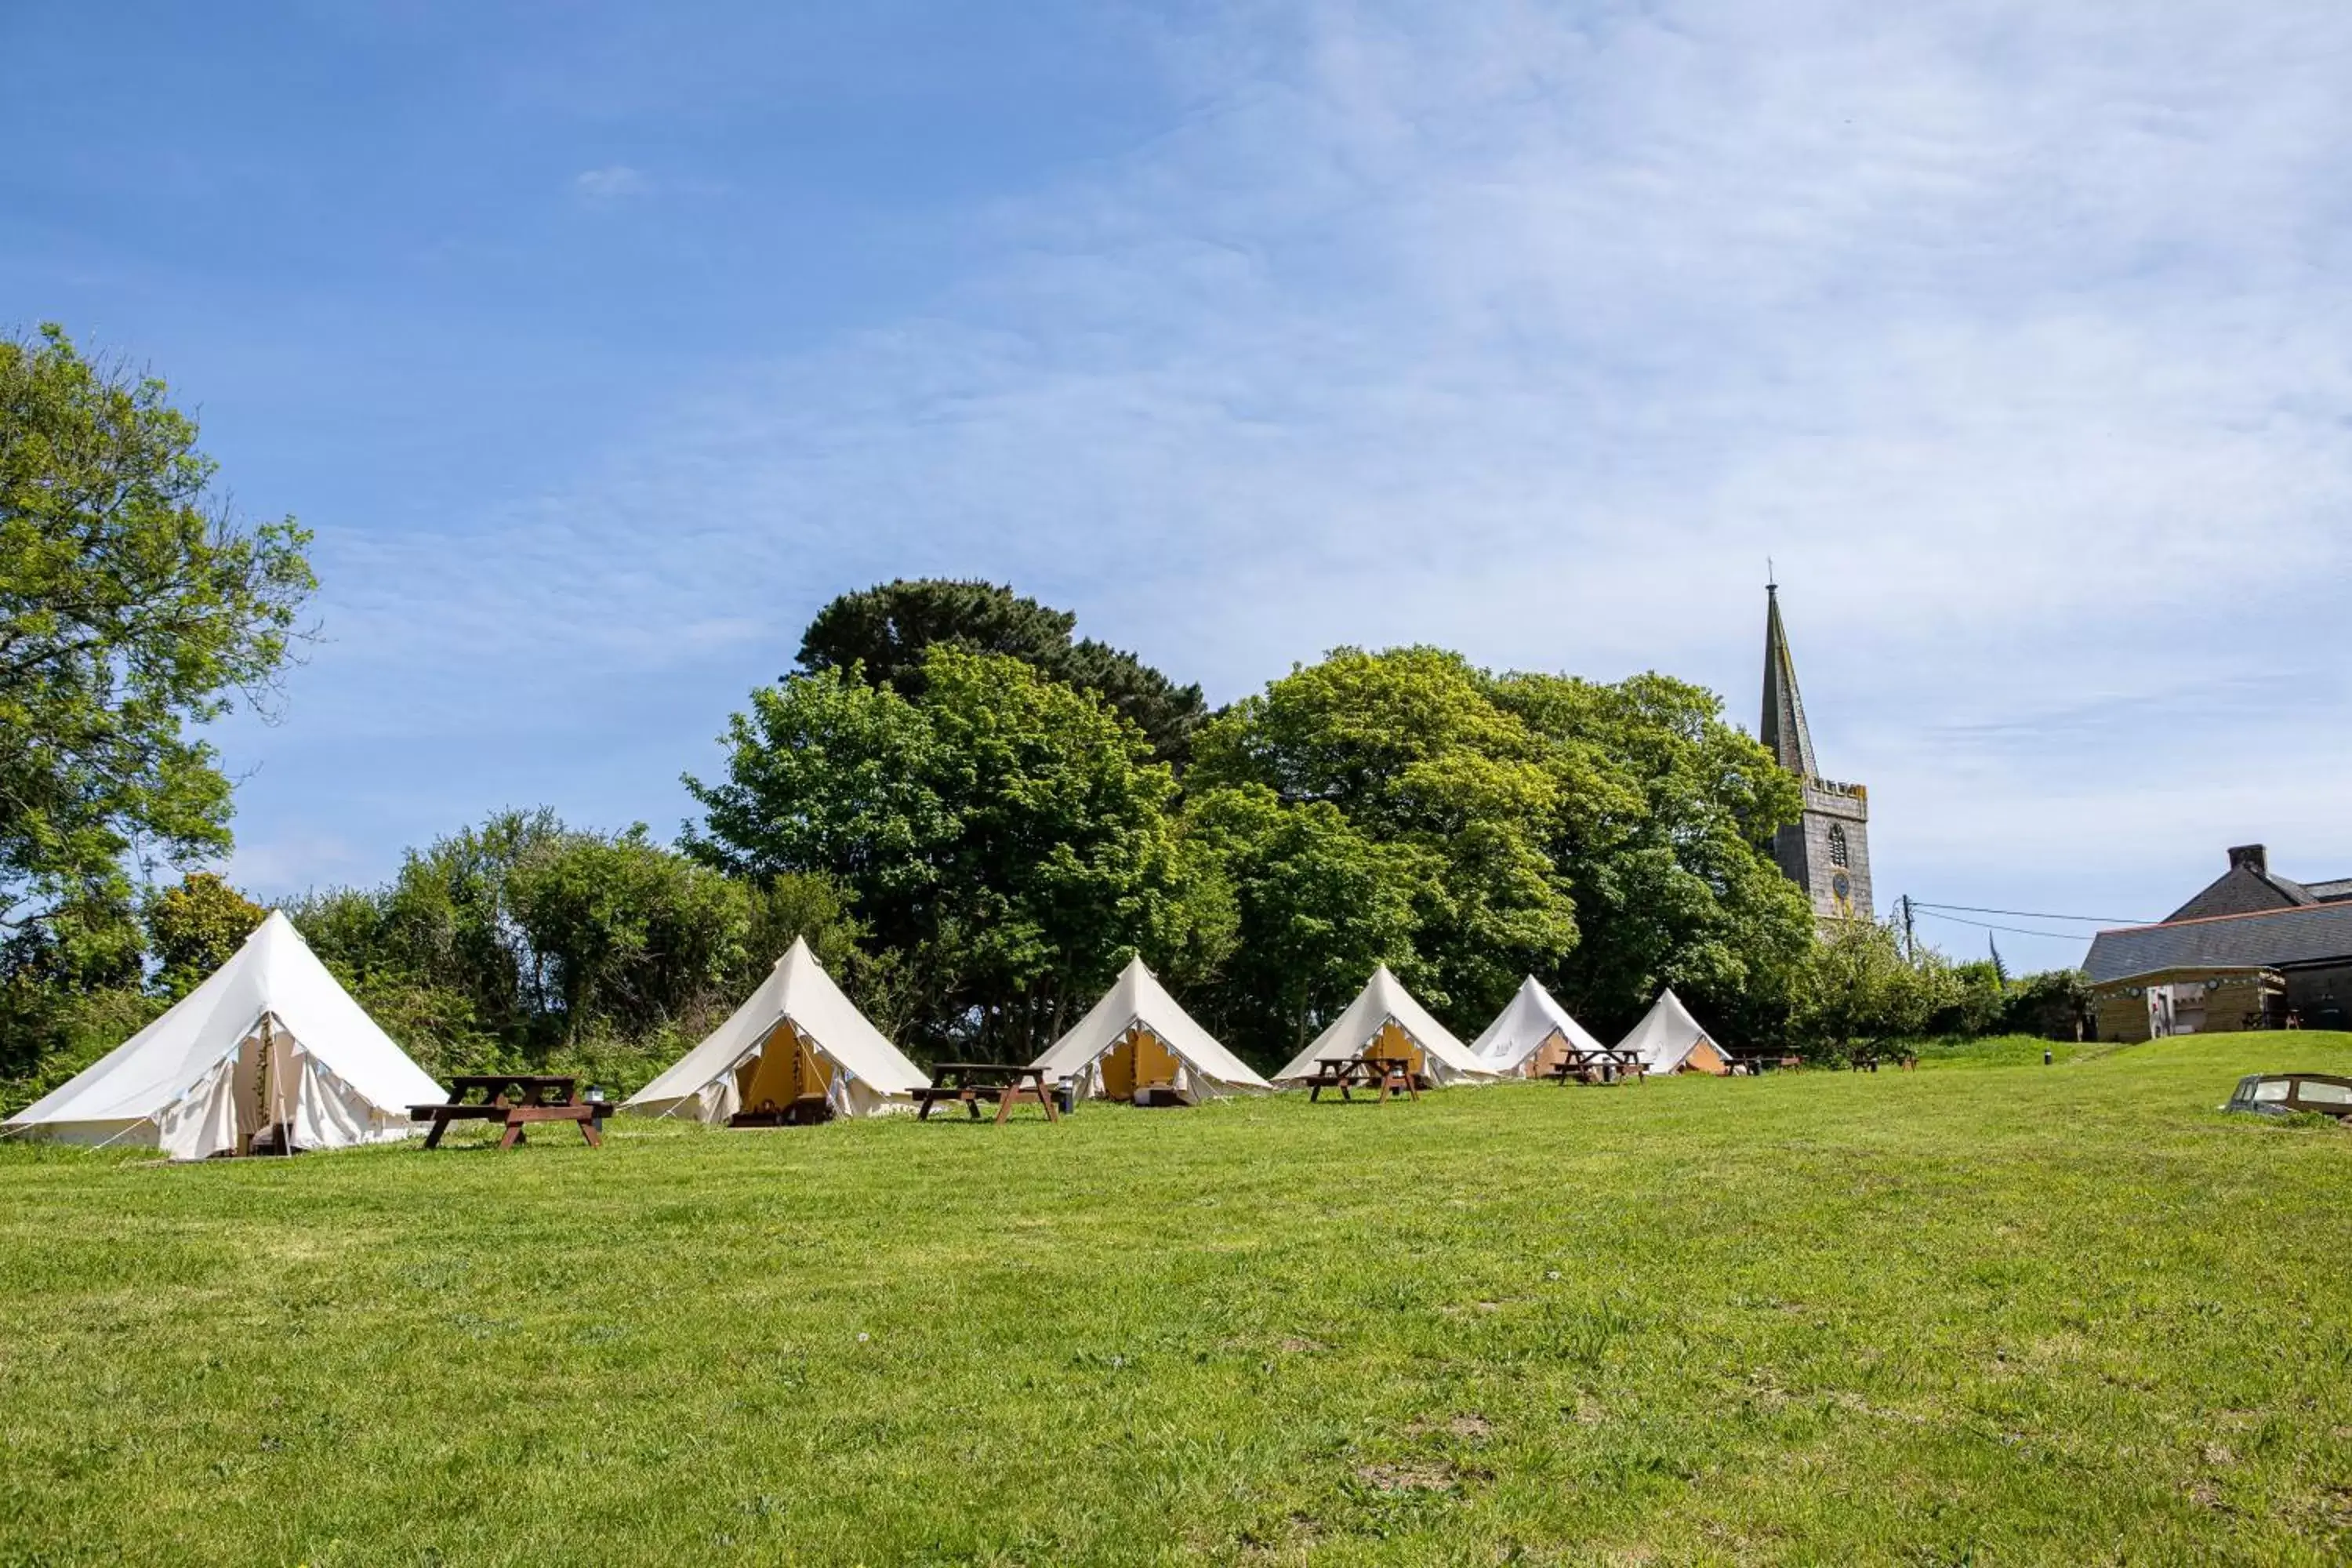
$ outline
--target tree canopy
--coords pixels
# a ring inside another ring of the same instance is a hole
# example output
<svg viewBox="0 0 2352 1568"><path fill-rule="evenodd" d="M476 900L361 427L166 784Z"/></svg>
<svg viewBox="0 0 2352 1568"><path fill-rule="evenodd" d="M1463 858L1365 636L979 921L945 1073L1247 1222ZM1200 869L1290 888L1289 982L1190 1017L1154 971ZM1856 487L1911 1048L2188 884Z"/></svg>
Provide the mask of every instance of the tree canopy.
<svg viewBox="0 0 2352 1568"><path fill-rule="evenodd" d="M163 382L86 360L58 326L46 326L37 341L0 341L0 927L41 926L75 903L117 897L133 852L170 862L201 860L230 847L231 785L197 729L240 697L263 701L289 653L300 605L316 584L303 552L310 537L289 520L247 528L213 490L215 466L196 448L197 426L170 404Z"/></svg>
<svg viewBox="0 0 2352 1568"><path fill-rule="evenodd" d="M1667 984L1732 1031L1768 1038L1784 1024L1799 969L1813 942L1814 917L1801 892L1779 871L1768 850L1773 833L1801 812L1800 786L1758 742L1723 721L1719 700L1704 689L1652 673L1609 685L1551 675L1511 674L1491 684L1493 700L1535 735L1560 803L1545 848L1580 912L1582 941L1552 972L1559 995L1600 1027L1630 1023Z"/></svg>
<svg viewBox="0 0 2352 1568"><path fill-rule="evenodd" d="M1423 1001L1464 1018L1498 1009L1528 972L1551 968L1575 946L1579 933L1573 900L1546 849L1560 806L1559 789L1535 736L1520 720L1492 700L1483 676L1459 656L1425 647L1373 654L1344 647L1235 705L1206 728L1197 741L1192 788L1257 785L1288 805L1328 805L1363 838L1388 847L1412 868L1412 942Z"/></svg>
<svg viewBox="0 0 2352 1568"><path fill-rule="evenodd" d="M729 725L727 777L685 782L707 816L682 840L704 863L746 877L816 872L839 881L879 944L903 953L916 994L917 1022L929 1041L975 1040L1034 1051L1114 973L1127 952L1192 963L1229 921L1215 879L1202 875L1177 838L1175 780L1138 732L1089 693L1047 679L1022 659L932 643L909 696L828 668L761 689Z"/></svg>
<svg viewBox="0 0 2352 1568"><path fill-rule="evenodd" d="M796 665L801 673L860 668L866 679L892 687L905 696L919 695L925 675L926 654L935 645L1017 658L1047 678L1094 693L1148 736L1159 759L1181 766L1192 734L1207 715L1200 686L1181 686L1129 653L1090 638L1074 640L1076 616L985 581L936 579L901 580L839 596L820 610L804 633Z"/></svg>

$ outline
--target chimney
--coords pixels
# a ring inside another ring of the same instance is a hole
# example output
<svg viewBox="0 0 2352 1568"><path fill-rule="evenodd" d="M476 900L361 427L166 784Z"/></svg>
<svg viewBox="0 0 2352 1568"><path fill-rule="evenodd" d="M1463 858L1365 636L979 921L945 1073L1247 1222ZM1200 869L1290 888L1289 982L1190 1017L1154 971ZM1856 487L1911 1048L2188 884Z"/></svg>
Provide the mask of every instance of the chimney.
<svg viewBox="0 0 2352 1568"><path fill-rule="evenodd" d="M2263 877L2267 877L2267 858L2265 846L2257 844L2230 847L2228 851L2230 864L2232 869L2243 868Z"/></svg>

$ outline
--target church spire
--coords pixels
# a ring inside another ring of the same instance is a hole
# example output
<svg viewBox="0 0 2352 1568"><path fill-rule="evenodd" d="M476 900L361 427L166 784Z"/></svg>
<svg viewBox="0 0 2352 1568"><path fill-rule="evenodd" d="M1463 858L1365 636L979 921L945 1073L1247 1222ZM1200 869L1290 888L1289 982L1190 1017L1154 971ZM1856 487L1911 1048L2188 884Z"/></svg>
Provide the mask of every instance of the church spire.
<svg viewBox="0 0 2352 1568"><path fill-rule="evenodd" d="M1818 770L1777 597L1777 583L1768 583L1768 611L1760 740L1783 768L1805 781L1817 777Z"/></svg>

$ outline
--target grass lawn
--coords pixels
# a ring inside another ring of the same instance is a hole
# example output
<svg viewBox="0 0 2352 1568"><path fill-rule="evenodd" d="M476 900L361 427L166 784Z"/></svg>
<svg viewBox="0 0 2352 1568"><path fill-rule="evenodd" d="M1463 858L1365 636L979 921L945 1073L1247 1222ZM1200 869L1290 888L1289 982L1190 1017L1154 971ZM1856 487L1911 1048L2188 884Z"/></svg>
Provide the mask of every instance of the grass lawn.
<svg viewBox="0 0 2352 1568"><path fill-rule="evenodd" d="M2306 1033L2090 1048L2045 1068L2036 1046L1932 1056L1921 1071L1444 1091L1415 1104L1308 1106L1298 1097L1176 1112L1087 1107L1063 1127L897 1121L733 1135L620 1122L601 1153L548 1133L524 1151L396 1149L188 1167L16 1144L0 1157L0 1563L1287 1562L1987 1563L2344 1563L2352 1543L2352 1132L2217 1114L2236 1075L2258 1068L2352 1068L2352 1037Z"/></svg>

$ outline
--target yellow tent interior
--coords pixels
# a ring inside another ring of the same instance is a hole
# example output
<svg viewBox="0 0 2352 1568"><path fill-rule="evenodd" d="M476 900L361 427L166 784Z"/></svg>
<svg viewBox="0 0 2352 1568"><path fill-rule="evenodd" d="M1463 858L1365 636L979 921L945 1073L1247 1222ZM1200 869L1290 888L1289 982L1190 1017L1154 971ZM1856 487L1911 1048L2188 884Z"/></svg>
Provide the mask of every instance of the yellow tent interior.
<svg viewBox="0 0 2352 1568"><path fill-rule="evenodd" d="M1104 1096L1109 1099L1132 1099L1139 1089L1173 1086L1180 1063L1177 1058L1155 1032L1139 1024L1130 1027L1111 1048L1100 1058Z"/></svg>
<svg viewBox="0 0 2352 1568"><path fill-rule="evenodd" d="M1727 1077L1731 1071L1731 1063L1719 1053L1709 1040L1702 1038L1696 1042L1690 1054L1675 1071L1692 1071Z"/></svg>
<svg viewBox="0 0 2352 1568"><path fill-rule="evenodd" d="M1408 1070L1418 1078L1425 1074L1425 1054L1406 1030L1393 1017L1384 1021L1381 1029L1362 1051L1365 1058L1404 1062Z"/></svg>
<svg viewBox="0 0 2352 1568"><path fill-rule="evenodd" d="M789 1110L803 1098L825 1096L832 1080L832 1063L814 1049L812 1042L790 1019L781 1020L762 1043L758 1053L736 1069L740 1107L744 1113L769 1115Z"/></svg>
<svg viewBox="0 0 2352 1568"><path fill-rule="evenodd" d="M1573 1048L1563 1032L1555 1026L1537 1048L1525 1061L1522 1070L1528 1078L1539 1078L1549 1075L1569 1058Z"/></svg>

